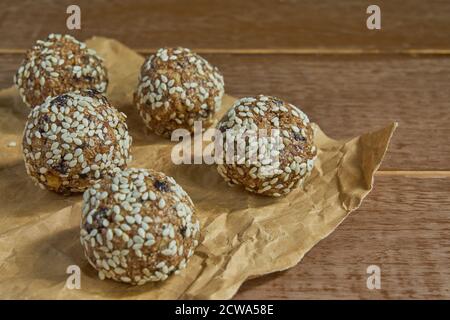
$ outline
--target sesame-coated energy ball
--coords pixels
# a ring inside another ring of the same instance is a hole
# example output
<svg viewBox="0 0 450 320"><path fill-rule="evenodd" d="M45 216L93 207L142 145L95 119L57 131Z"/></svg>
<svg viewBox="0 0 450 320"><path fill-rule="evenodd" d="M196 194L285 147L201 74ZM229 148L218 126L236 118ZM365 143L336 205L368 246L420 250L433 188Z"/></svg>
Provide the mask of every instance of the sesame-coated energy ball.
<svg viewBox="0 0 450 320"><path fill-rule="evenodd" d="M141 68L138 87L134 95L134 99L140 114L148 128L155 133L169 138L173 130L183 128L193 133L194 127L194 121L201 121L203 130L212 124L215 112L220 108L222 97L224 93L224 83L223 78L218 69L212 66L205 59L185 48L162 48L154 55L149 56Z"/></svg>
<svg viewBox="0 0 450 320"><path fill-rule="evenodd" d="M314 142L314 133L307 116L298 108L275 97L260 95L258 96L239 99L218 124L218 129L222 132L224 149L222 158L223 164L218 164L218 173L231 185L243 185L248 191L262 195L278 197L287 194L297 187L302 184L313 168L317 152Z"/></svg>
<svg viewBox="0 0 450 320"><path fill-rule="evenodd" d="M166 279L173 273L178 274L180 270L184 269L198 244L200 223L196 217L192 201L185 191L176 183L174 179L163 174L152 170L132 168L118 172L94 185L83 194L83 202L80 240L89 263L97 270L100 280L106 278L135 285L142 285L149 281L161 281Z"/></svg>
<svg viewBox="0 0 450 320"><path fill-rule="evenodd" d="M132 140L128 133L128 129L125 121L126 116L111 106L104 96L92 90L87 91L67 93L54 97L48 97L44 103L33 108L28 117L23 138L23 153L27 172L31 178L41 186L60 193L81 192L110 172L125 168L131 157L129 152Z"/></svg>
<svg viewBox="0 0 450 320"><path fill-rule="evenodd" d="M23 101L29 106L33 107L44 102L48 96L56 96L63 93L72 91L88 89L94 89L101 93L106 92L108 82L107 71L103 64L102 59L98 56L94 50L87 48L85 43L79 41L69 35L50 34L46 40L38 40L32 48L26 52L26 56L14 77L14 82L18 88Z"/></svg>

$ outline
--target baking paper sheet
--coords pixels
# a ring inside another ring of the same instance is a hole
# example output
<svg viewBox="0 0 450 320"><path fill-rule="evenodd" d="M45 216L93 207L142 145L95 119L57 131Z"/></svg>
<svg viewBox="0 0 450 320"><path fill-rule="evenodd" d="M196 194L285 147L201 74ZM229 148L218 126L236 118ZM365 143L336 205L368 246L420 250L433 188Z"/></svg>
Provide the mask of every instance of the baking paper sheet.
<svg viewBox="0 0 450 320"><path fill-rule="evenodd" d="M377 131L366 133L347 141L336 141L329 138L315 125L316 141L319 151L316 166L304 189L297 189L284 198L276 199L253 195L238 187L230 188L211 165L173 165L170 158L171 150L174 143L148 133L131 103L133 91L137 83L137 74L144 58L115 40L95 37L87 43L105 58L110 78L108 97L113 104L128 115L128 124L134 140L132 166L156 169L174 177L190 195L196 206L202 225L202 242L186 269L178 276L174 276L164 282L135 287L107 280L101 281L84 257L79 241L80 195L65 197L36 187L26 175L21 152L22 132L29 110L21 101L15 88L0 90L0 298L39 299L231 299L246 279L286 269L296 265L313 246L332 232L353 211L359 207L363 199L372 189L374 175L382 160L397 123L393 123ZM72 265L80 266L80 290L66 288L67 268ZM225 96L220 117L231 105L235 98Z"/></svg>

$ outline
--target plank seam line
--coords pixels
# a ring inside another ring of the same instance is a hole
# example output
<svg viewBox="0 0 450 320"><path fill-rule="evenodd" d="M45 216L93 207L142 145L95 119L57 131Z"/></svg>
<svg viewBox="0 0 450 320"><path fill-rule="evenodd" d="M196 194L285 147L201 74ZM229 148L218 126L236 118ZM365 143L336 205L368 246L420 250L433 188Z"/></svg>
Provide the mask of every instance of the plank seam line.
<svg viewBox="0 0 450 320"><path fill-rule="evenodd" d="M389 50L383 51L379 50L359 49L322 49L318 48L304 49L282 49L284 48L276 49L222 49L192 48L193 51L202 54L225 54L248 55L398 55L421 56L446 56L450 55L450 49L411 49ZM0 54L24 54L27 49L13 48L0 48ZM139 48L134 50L142 54L148 54L156 52L157 48Z"/></svg>
<svg viewBox="0 0 450 320"><path fill-rule="evenodd" d="M380 170L375 173L376 176L401 176L405 177L428 178L450 178L450 171L440 171L434 170L436 171L430 170L423 171L419 170Z"/></svg>

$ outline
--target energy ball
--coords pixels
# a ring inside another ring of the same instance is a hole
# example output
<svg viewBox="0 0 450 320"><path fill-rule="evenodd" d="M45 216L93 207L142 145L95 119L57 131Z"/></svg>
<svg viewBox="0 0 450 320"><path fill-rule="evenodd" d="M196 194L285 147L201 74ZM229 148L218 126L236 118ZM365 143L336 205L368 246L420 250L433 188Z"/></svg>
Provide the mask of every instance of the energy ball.
<svg viewBox="0 0 450 320"><path fill-rule="evenodd" d="M104 96L93 90L88 90L80 92L65 93L56 97L48 97L44 103L33 108L28 117L23 138L23 154L28 175L43 188L66 194L72 192L81 192L110 172L125 168L131 157L129 152L132 140L128 133L125 115L112 107Z"/></svg>
<svg viewBox="0 0 450 320"><path fill-rule="evenodd" d="M25 104L32 107L43 103L48 96L56 96L63 93L72 91L88 89L94 89L101 93L106 92L108 82L107 71L101 59L94 50L87 48L85 43L80 42L73 37L69 35L50 34L46 40L38 40L32 48L26 52L26 56L14 77L14 82L18 88L21 96Z"/></svg>
<svg viewBox="0 0 450 320"><path fill-rule="evenodd" d="M213 117L215 113L221 106L222 97L224 93L224 82L219 70L203 58L187 49L179 48L163 48L158 50L156 54L148 57L141 68L138 87L134 95L134 100L140 114L146 125L152 132L165 137L170 137L173 130L182 128L194 132L194 121L201 121L204 130L214 122Z"/></svg>
<svg viewBox="0 0 450 320"><path fill-rule="evenodd" d="M98 271L98 275L101 280L106 278L135 285L142 285L149 281L165 281L172 273L177 274L186 267L188 261L198 244L200 223L195 214L194 206L188 194L171 178L162 173L153 170L129 168L118 172L94 185L83 194L83 201L80 240L89 263Z"/></svg>
<svg viewBox="0 0 450 320"><path fill-rule="evenodd" d="M260 95L259 96L243 98L235 102L231 109L227 112L218 124L218 128L222 133L222 138L224 151L219 159L224 160L218 166L218 173L231 185L243 185L248 191L267 196L279 197L287 194L297 187L301 185L312 170L317 153L314 143L314 132L306 115L298 108L275 97Z"/></svg>

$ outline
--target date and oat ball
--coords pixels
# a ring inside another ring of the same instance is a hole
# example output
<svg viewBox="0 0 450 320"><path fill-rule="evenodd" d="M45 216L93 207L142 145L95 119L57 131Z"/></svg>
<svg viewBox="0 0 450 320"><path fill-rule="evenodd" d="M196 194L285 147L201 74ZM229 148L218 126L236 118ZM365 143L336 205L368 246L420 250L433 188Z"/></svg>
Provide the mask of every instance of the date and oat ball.
<svg viewBox="0 0 450 320"><path fill-rule="evenodd" d="M66 194L72 192L81 192L110 172L124 168L131 159L130 150L132 139L128 132L125 115L112 107L104 96L93 90L87 90L63 94L56 97L48 97L44 103L33 108L28 117L23 138L23 154L28 175L43 188Z"/></svg>
<svg viewBox="0 0 450 320"><path fill-rule="evenodd" d="M227 112L218 124L218 129L222 132L223 150L220 157L223 163L218 165L218 173L231 185L243 185L248 191L267 196L279 197L287 194L297 187L302 184L313 168L317 152L314 142L314 133L307 116L298 108L275 97L260 95L260 96L243 98L235 102L231 109Z"/></svg>
<svg viewBox="0 0 450 320"><path fill-rule="evenodd" d="M148 128L155 133L162 136L169 137L174 129L186 129L193 133L194 121L201 121L204 130L214 122L213 115L219 110L224 92L224 80L218 69L203 58L187 49L178 47L176 48L160 48L156 54L148 57L141 68L138 86L134 96L134 100L140 114Z"/></svg>
<svg viewBox="0 0 450 320"><path fill-rule="evenodd" d="M25 104L32 107L43 103L48 96L56 96L63 93L72 91L88 89L94 89L101 93L106 92L108 82L107 71L101 59L94 50L87 48L85 43L80 42L73 37L69 35L50 34L46 40L38 40L32 48L26 52L26 56L14 77L14 82L18 88L21 96Z"/></svg>
<svg viewBox="0 0 450 320"><path fill-rule="evenodd" d="M84 192L83 201L80 240L89 263L98 271L98 275L101 280L106 278L135 285L142 285L149 281L165 281L172 273L177 274L186 267L188 261L198 244L200 223L196 217L193 203L187 193L171 178L162 173L151 170L143 169L129 168L104 179Z"/></svg>

